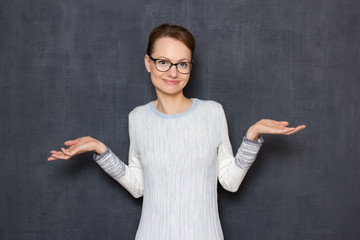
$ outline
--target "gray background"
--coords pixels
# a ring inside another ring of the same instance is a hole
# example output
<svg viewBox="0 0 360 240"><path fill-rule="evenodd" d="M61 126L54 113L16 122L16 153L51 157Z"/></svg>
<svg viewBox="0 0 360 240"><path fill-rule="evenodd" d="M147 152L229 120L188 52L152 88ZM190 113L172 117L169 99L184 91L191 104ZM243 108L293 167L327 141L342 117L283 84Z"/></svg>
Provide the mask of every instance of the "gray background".
<svg viewBox="0 0 360 240"><path fill-rule="evenodd" d="M166 21L185 26L193 33L197 41L195 56L196 65L186 90L186 96L215 100L221 103L226 111L233 148L237 149L248 127L261 118L288 120L292 125L307 124L307 129L294 136L264 136L265 142L256 161L237 193L229 193L219 187L219 208L225 239L358 239L360 234L359 96L360 88L360 2L356 0L333 0L277 1L273 0L203 1L124 1L79 0L75 1L35 0L31 1L0 0L0 155L0 239L134 239L141 212L142 200L134 198L100 169L91 159L93 153L86 153L68 161L46 162L50 150L60 148L65 140L89 135L106 143L122 159L127 162L128 141L127 115L136 106L149 102L156 97L143 63L148 34L153 27Z"/></svg>

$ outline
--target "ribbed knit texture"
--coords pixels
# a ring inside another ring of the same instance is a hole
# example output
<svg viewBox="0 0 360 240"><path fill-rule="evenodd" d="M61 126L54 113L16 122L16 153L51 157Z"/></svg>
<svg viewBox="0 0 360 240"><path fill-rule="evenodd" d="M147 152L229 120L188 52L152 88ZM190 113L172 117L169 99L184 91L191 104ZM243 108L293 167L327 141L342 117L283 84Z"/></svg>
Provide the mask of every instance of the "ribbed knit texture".
<svg viewBox="0 0 360 240"><path fill-rule="evenodd" d="M165 239L178 240L223 240L223 235L218 214L217 193L217 179L226 190L236 191L252 163L255 159L262 142L261 138L258 143L244 139L235 160L229 139L225 115L221 105L213 101L204 101L192 98L193 103L190 109L180 114L164 114L156 110L153 102L136 108L129 114L129 133L130 139L129 162L127 166L114 155L110 149L100 156L95 154L94 158L100 166L122 185L135 197L143 197L143 206L141 218L136 237L137 240L160 240Z"/></svg>

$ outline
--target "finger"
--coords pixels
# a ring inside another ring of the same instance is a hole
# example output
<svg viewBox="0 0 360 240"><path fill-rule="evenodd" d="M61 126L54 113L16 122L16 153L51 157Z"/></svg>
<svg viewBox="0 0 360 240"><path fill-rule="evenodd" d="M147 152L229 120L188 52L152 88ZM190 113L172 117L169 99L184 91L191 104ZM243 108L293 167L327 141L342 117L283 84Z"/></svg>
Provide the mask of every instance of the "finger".
<svg viewBox="0 0 360 240"><path fill-rule="evenodd" d="M299 126L297 128L297 132L301 131L307 127L304 125Z"/></svg>
<svg viewBox="0 0 360 240"><path fill-rule="evenodd" d="M51 157L58 159L67 160L72 157L64 155L63 155L61 156L53 156Z"/></svg>
<svg viewBox="0 0 360 240"><path fill-rule="evenodd" d="M271 120L269 118L268 122L278 124L290 124L286 121L283 121Z"/></svg>
<svg viewBox="0 0 360 240"><path fill-rule="evenodd" d="M52 161L57 159L53 157L50 157L46 160L48 161Z"/></svg>
<svg viewBox="0 0 360 240"><path fill-rule="evenodd" d="M273 129L273 134L287 134L287 133L292 131L296 128L291 127L293 128L284 127L279 128Z"/></svg>
<svg viewBox="0 0 360 240"><path fill-rule="evenodd" d="M69 156L71 155L68 149L62 148L61 149L63 154Z"/></svg>
<svg viewBox="0 0 360 240"><path fill-rule="evenodd" d="M57 159L62 159L66 160L70 158L71 156L64 155L61 151L61 153L55 153L50 156Z"/></svg>
<svg viewBox="0 0 360 240"><path fill-rule="evenodd" d="M64 155L61 153L54 153L50 156L54 158L58 158Z"/></svg>
<svg viewBox="0 0 360 240"><path fill-rule="evenodd" d="M261 134L283 134L288 131L289 131L289 128L283 126L279 124L274 123L270 125L260 125L258 129L258 132Z"/></svg>
<svg viewBox="0 0 360 240"><path fill-rule="evenodd" d="M289 124L287 123L279 122L275 122L270 125L266 125L262 130L270 132L268 133L276 132L283 133L281 132L286 131L290 128L286 126Z"/></svg>
<svg viewBox="0 0 360 240"><path fill-rule="evenodd" d="M51 150L50 153L61 153L63 151L59 150L61 151L55 150Z"/></svg>
<svg viewBox="0 0 360 240"><path fill-rule="evenodd" d="M50 153L55 154L62 154L62 151L58 151L52 150L54 151L50 151Z"/></svg>
<svg viewBox="0 0 360 240"><path fill-rule="evenodd" d="M289 132L296 131L297 132L302 130L307 127L304 125L300 125L296 127L287 127L286 129L290 130L286 132Z"/></svg>
<svg viewBox="0 0 360 240"><path fill-rule="evenodd" d="M296 133L302 130L307 126L303 125L301 126L296 127L294 130L293 130L287 133L287 135L291 135Z"/></svg>
<svg viewBox="0 0 360 240"><path fill-rule="evenodd" d="M289 124L289 122L285 121L279 121L277 122L283 126L288 126Z"/></svg>
<svg viewBox="0 0 360 240"><path fill-rule="evenodd" d="M297 126L296 129L297 132L302 130L306 128L306 126L304 125L300 125L302 126Z"/></svg>
<svg viewBox="0 0 360 240"><path fill-rule="evenodd" d="M56 157L54 157L52 156L48 158L47 161L61 160L67 160L62 158Z"/></svg>
<svg viewBox="0 0 360 240"><path fill-rule="evenodd" d="M65 141L64 144L64 145L68 146L73 145L79 142L80 139L78 138L79 139Z"/></svg>

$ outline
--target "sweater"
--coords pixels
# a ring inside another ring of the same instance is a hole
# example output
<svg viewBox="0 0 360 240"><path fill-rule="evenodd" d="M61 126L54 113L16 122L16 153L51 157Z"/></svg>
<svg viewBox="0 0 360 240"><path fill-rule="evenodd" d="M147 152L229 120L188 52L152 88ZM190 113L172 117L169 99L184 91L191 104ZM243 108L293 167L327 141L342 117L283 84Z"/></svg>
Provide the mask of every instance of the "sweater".
<svg viewBox="0 0 360 240"><path fill-rule="evenodd" d="M263 141L261 137L256 143L244 137L241 145L235 157L234 157L228 134L227 122L223 108L219 103L212 101L205 101L194 98L192 105L187 111L177 114L165 114L158 111L155 107L153 102L135 108L129 115L129 131L130 143L128 165L120 160L109 148L101 155L94 154L94 159L106 172L123 186L136 198L143 197L143 206L139 225L136 236L136 240L160 240L165 239L178 240L190 240L194 239L219 240L224 239L218 214L217 191L217 181L227 190L233 192L237 191L246 173L254 161Z"/></svg>

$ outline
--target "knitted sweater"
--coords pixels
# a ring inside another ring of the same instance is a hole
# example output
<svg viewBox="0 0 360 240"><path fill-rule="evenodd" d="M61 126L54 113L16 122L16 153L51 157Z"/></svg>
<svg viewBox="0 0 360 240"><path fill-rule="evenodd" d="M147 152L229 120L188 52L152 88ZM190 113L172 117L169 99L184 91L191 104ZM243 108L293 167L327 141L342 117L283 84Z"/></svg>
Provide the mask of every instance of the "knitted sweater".
<svg viewBox="0 0 360 240"><path fill-rule="evenodd" d="M143 206L140 222L136 236L136 240L156 240L169 239L190 240L194 239L219 240L223 239L223 235L218 214L217 193L217 179L227 191L237 191L247 171L255 159L262 143L262 138L257 143L244 138L236 156L234 157L228 134L227 122L222 106L214 101L205 101L194 98L192 106L185 112L177 114L163 114L156 109L153 102L135 108L129 115L129 128L130 144L128 165L121 161L109 148L101 155L94 155L95 161L111 176L123 186L135 197L143 197Z"/></svg>

